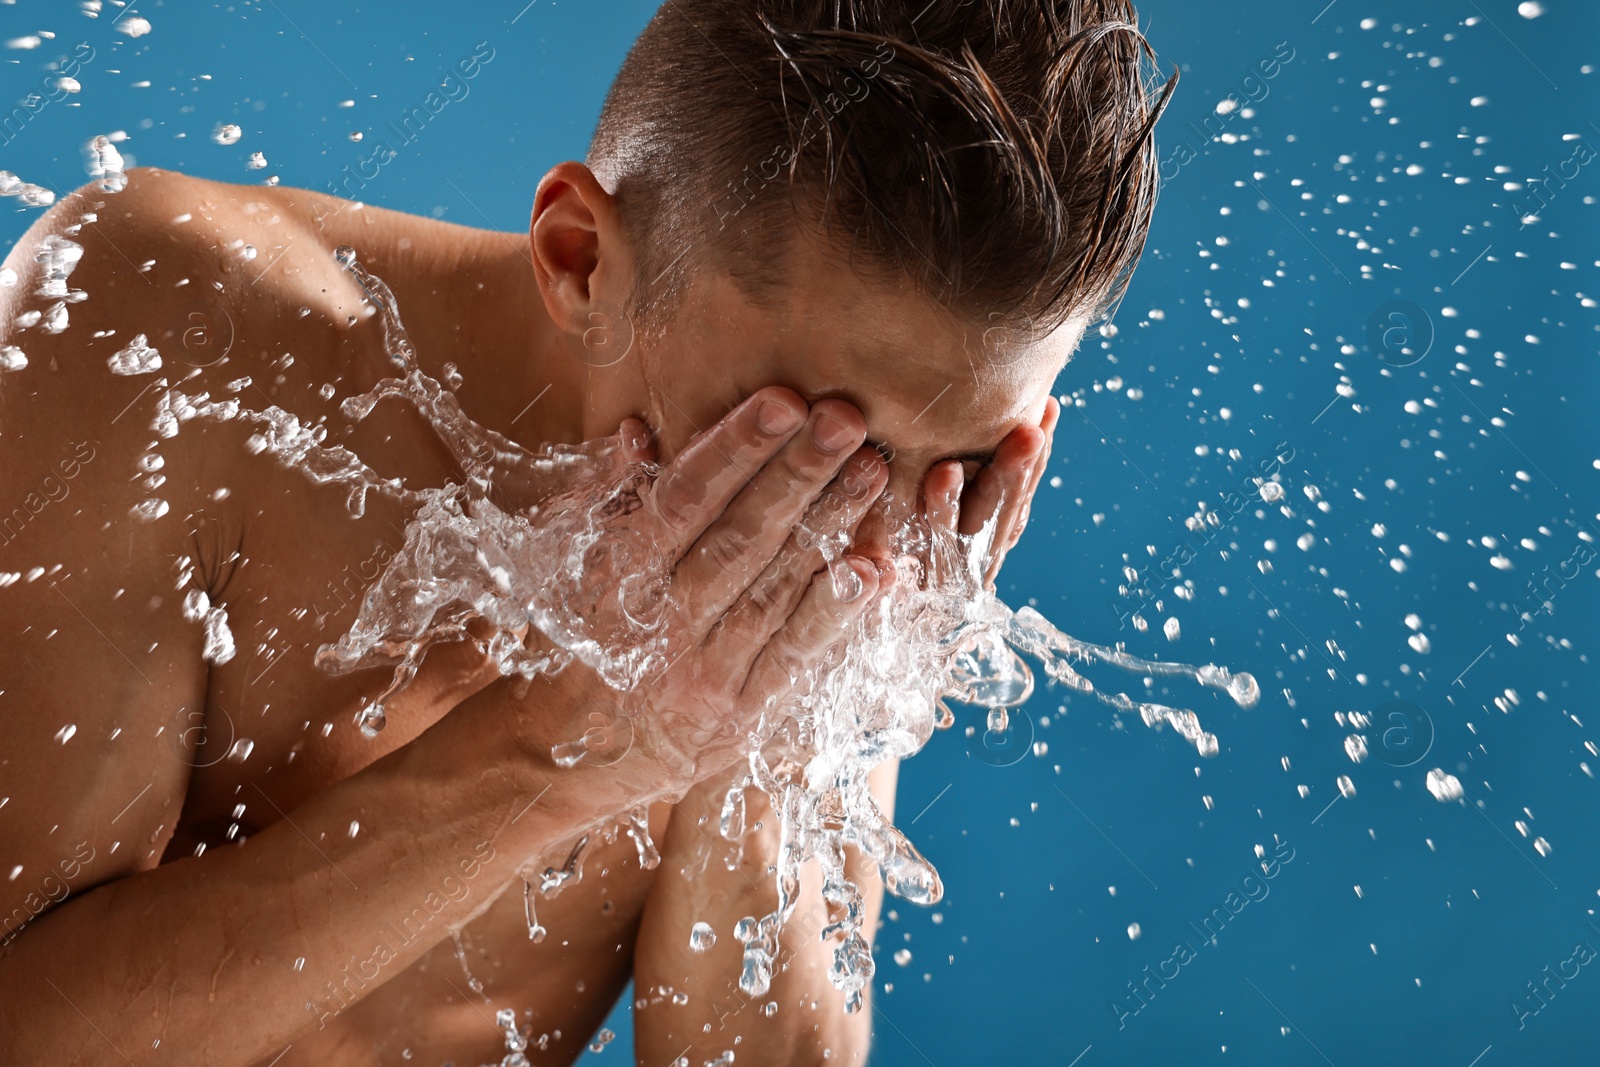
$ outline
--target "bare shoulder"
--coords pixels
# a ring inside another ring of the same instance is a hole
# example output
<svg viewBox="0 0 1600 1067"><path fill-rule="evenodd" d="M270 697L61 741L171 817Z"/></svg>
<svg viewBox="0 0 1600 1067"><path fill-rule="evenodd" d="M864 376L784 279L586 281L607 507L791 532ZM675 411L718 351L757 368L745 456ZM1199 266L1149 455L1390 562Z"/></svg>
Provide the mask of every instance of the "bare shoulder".
<svg viewBox="0 0 1600 1067"><path fill-rule="evenodd" d="M238 444L218 448L200 419L178 426L174 391L225 399L231 383L260 377L269 391L287 353L325 343L327 331L295 326L308 296L332 305L360 300L338 270L322 271L314 216L267 190L220 185L166 172L135 169L121 192L86 185L43 214L7 256L0 284L0 523L0 763L7 771L4 835L16 877L0 883L0 942L68 894L156 865L181 813L190 773L183 735L208 703L205 634L188 601L226 561L240 522L217 468L237 461Z"/></svg>

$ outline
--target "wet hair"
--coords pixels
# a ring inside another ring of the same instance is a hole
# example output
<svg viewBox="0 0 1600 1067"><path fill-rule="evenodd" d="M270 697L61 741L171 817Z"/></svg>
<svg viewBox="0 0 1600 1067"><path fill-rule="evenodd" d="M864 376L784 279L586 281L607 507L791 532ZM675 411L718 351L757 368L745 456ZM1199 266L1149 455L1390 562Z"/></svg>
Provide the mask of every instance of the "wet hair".
<svg viewBox="0 0 1600 1067"><path fill-rule="evenodd" d="M673 304L694 271L724 270L752 302L770 304L785 283L785 255L802 222L816 227L863 278L908 275L918 289L964 318L1046 333L1071 317L1092 321L1114 308L1143 249L1158 186L1153 128L1178 79L1153 76L1154 56L1125 0L666 0L633 46L606 99L587 162L616 198L623 226L637 253L637 278L628 311L640 325Z"/></svg>

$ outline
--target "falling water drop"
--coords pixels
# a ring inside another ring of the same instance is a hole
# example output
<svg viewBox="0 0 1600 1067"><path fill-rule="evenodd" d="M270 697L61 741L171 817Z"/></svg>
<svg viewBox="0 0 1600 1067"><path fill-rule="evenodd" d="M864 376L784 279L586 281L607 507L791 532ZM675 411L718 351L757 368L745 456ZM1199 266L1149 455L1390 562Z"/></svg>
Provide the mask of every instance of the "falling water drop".
<svg viewBox="0 0 1600 1067"><path fill-rule="evenodd" d="M713 928L703 921L694 923L690 935L689 948L696 953L704 953L715 945L717 938Z"/></svg>

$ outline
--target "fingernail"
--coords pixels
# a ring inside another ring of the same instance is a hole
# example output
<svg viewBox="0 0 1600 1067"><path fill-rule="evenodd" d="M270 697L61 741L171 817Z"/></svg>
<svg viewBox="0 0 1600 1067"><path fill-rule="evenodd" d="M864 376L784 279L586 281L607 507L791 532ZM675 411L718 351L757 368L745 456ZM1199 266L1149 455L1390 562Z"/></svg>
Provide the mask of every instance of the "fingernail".
<svg viewBox="0 0 1600 1067"><path fill-rule="evenodd" d="M815 445L822 451L831 453L839 451L853 442L856 434L848 424L825 414L818 414L813 425L813 437Z"/></svg>
<svg viewBox="0 0 1600 1067"><path fill-rule="evenodd" d="M802 416L794 407L780 401L770 399L763 402L758 411L758 423L763 432L774 435L792 430L799 422Z"/></svg>
<svg viewBox="0 0 1600 1067"><path fill-rule="evenodd" d="M624 423L623 432L624 440L627 448L632 451L639 451L645 448L649 442L649 429L641 420L629 419Z"/></svg>

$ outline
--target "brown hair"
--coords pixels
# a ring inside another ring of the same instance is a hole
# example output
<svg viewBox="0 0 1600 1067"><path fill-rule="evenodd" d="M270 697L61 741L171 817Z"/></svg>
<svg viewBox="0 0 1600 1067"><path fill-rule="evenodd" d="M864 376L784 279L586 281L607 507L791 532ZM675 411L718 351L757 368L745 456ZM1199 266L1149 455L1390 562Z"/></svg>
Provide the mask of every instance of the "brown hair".
<svg viewBox="0 0 1600 1067"><path fill-rule="evenodd" d="M783 283L783 255L799 218L818 225L864 277L903 271L921 290L963 316L1016 323L1044 334L1070 317L1104 315L1120 297L1144 245L1158 182L1152 130L1177 81L1176 71L1158 92L1148 78L1153 56L1127 0L666 0L634 45L608 94L590 150L589 164L612 193L638 256L638 278L629 312L641 323L672 302L691 271L715 268L729 271L746 295L760 303Z"/></svg>

